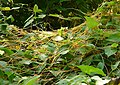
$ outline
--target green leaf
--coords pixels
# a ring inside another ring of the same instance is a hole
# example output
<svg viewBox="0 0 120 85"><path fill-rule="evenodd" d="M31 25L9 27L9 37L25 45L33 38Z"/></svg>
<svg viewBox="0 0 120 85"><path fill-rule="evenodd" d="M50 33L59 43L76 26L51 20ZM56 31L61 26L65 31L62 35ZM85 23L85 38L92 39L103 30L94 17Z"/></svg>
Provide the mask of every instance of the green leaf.
<svg viewBox="0 0 120 85"><path fill-rule="evenodd" d="M117 51L117 49L111 49L111 47L107 47L106 49L105 47L105 53L108 57L116 53Z"/></svg>
<svg viewBox="0 0 120 85"><path fill-rule="evenodd" d="M94 66L83 65L79 65L81 66L76 66L81 69L81 71L85 73L90 75L95 74L99 74L103 76L107 76L106 75L101 69L93 67Z"/></svg>
<svg viewBox="0 0 120 85"><path fill-rule="evenodd" d="M112 72L114 70L116 70L120 63L120 61L119 61L114 64L116 65L111 65Z"/></svg>
<svg viewBox="0 0 120 85"><path fill-rule="evenodd" d="M31 23L35 20L33 18L31 19L23 26L26 27L31 24L33 24Z"/></svg>
<svg viewBox="0 0 120 85"><path fill-rule="evenodd" d="M10 7L0 7L0 12L1 10L4 11L10 11L11 10Z"/></svg>
<svg viewBox="0 0 120 85"><path fill-rule="evenodd" d="M57 85L69 85L69 80L68 79L65 79L61 80L58 82L57 81Z"/></svg>
<svg viewBox="0 0 120 85"><path fill-rule="evenodd" d="M86 17L86 20L88 28L92 29L93 28L94 28L99 24L94 18L88 17L86 15L85 19Z"/></svg>
<svg viewBox="0 0 120 85"><path fill-rule="evenodd" d="M116 42L120 42L120 33L118 32L116 33L114 33L109 36L107 40L108 41Z"/></svg>
<svg viewBox="0 0 120 85"><path fill-rule="evenodd" d="M8 55L12 55L14 52L11 50L7 48L0 48L0 50L1 50L5 51Z"/></svg>
<svg viewBox="0 0 120 85"><path fill-rule="evenodd" d="M35 85L36 81L40 76L35 76L31 78L28 78L28 79L24 81L23 85Z"/></svg>
<svg viewBox="0 0 120 85"><path fill-rule="evenodd" d="M3 61L0 61L0 67L6 67L7 66L7 62Z"/></svg>
<svg viewBox="0 0 120 85"><path fill-rule="evenodd" d="M118 47L118 44L117 43L113 43L111 46L111 47L116 48Z"/></svg>
<svg viewBox="0 0 120 85"><path fill-rule="evenodd" d="M39 5L35 4L33 9L33 13L34 11L35 13L38 12L38 6Z"/></svg>
<svg viewBox="0 0 120 85"><path fill-rule="evenodd" d="M104 63L103 62L99 62L97 66L97 68L99 68L103 70L104 68Z"/></svg>
<svg viewBox="0 0 120 85"><path fill-rule="evenodd" d="M8 25L6 24L0 24L0 31L6 31Z"/></svg>
<svg viewBox="0 0 120 85"><path fill-rule="evenodd" d="M69 1L71 0L61 0L59 2Z"/></svg>
<svg viewBox="0 0 120 85"><path fill-rule="evenodd" d="M68 53L69 51L70 50L65 50L59 53L63 55L64 55Z"/></svg>

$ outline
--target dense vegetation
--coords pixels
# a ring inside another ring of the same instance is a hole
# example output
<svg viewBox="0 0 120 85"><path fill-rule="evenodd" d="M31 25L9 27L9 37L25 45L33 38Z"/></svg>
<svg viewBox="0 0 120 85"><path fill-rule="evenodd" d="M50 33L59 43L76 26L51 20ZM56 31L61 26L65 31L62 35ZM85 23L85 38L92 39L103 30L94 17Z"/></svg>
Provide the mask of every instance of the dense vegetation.
<svg viewBox="0 0 120 85"><path fill-rule="evenodd" d="M1 0L0 3L0 36L0 85L105 85L103 84L112 85L116 85L120 84L120 25L120 1L118 0L109 1L95 0L32 0L27 1L23 0L8 0ZM50 31L44 31L48 29Z"/></svg>

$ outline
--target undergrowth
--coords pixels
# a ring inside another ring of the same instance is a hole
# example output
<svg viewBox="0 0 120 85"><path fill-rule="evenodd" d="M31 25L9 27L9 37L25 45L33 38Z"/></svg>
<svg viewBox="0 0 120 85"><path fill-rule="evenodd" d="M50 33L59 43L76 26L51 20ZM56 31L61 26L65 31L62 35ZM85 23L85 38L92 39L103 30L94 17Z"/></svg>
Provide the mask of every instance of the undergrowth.
<svg viewBox="0 0 120 85"><path fill-rule="evenodd" d="M118 1L113 1L109 2L106 2L101 5L93 15L89 14L85 17L86 21L82 24L78 26L71 29L62 28L54 31L45 31L33 30L29 32L23 29L18 28L13 25L4 24L0 24L1 29L0 30L1 35L0 38L0 85L56 85L54 84L61 85L101 85L105 84L109 82L109 84L113 85L111 78L115 78L114 80L114 84L118 84L117 77L120 77L120 64L119 66L120 60L120 44L119 46L120 40L120 2Z"/></svg>

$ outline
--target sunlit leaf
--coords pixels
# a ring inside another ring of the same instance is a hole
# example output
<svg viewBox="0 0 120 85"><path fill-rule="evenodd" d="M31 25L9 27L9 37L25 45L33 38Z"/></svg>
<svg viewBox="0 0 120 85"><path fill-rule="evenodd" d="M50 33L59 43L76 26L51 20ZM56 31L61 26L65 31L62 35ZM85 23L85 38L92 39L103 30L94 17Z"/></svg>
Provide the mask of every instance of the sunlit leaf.
<svg viewBox="0 0 120 85"><path fill-rule="evenodd" d="M96 27L96 25L97 27L99 23L93 18L89 17L85 17L86 19L87 24L88 28L90 28L91 29Z"/></svg>
<svg viewBox="0 0 120 85"><path fill-rule="evenodd" d="M90 75L93 74L99 74L103 76L107 76L106 75L101 69L93 67L94 66L83 65L79 65L81 66L76 66L81 69L81 71L85 73Z"/></svg>
<svg viewBox="0 0 120 85"><path fill-rule="evenodd" d="M38 11L38 6L39 5L35 4L33 10L35 13Z"/></svg>
<svg viewBox="0 0 120 85"><path fill-rule="evenodd" d="M110 46L114 48L118 47L118 44L117 43L114 43Z"/></svg>
<svg viewBox="0 0 120 85"><path fill-rule="evenodd" d="M11 10L10 7L0 7L0 10L5 11L10 11Z"/></svg>

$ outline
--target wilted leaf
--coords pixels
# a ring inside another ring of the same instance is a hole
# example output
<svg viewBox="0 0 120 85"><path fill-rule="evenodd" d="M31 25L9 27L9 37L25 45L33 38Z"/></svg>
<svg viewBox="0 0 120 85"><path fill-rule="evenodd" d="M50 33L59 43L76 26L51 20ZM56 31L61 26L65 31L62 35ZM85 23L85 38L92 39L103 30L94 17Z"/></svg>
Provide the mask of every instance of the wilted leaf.
<svg viewBox="0 0 120 85"><path fill-rule="evenodd" d="M79 65L81 66L76 66L81 69L81 71L85 73L90 75L93 74L99 74L103 76L107 76L106 75L101 69L93 67L94 66L83 65Z"/></svg>

